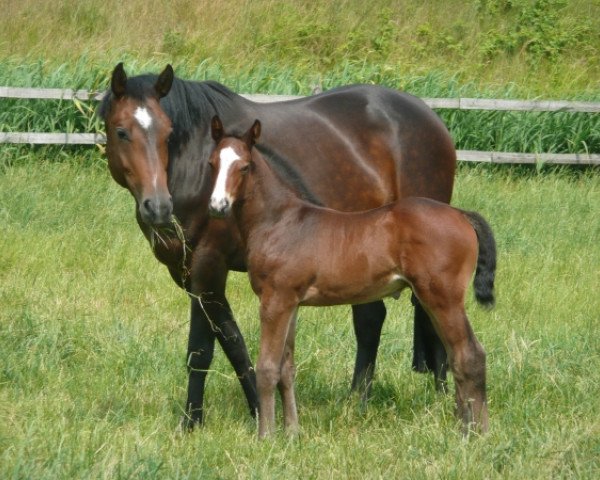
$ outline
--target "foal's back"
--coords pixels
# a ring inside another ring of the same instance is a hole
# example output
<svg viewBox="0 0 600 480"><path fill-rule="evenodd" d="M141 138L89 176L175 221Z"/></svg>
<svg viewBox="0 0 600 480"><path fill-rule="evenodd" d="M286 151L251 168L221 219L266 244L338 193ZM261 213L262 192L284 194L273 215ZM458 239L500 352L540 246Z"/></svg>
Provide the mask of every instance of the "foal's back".
<svg viewBox="0 0 600 480"><path fill-rule="evenodd" d="M290 209L287 214L294 217L280 223L285 232L281 232L278 255L272 242L261 244L270 250L268 255L259 255L265 263L258 269L261 277L272 276L279 289L285 286L300 293L300 305L327 305L365 303L388 296L396 296L402 289L426 278L439 276L445 271L451 271L465 289L475 268L477 257L477 237L469 222L460 211L439 202L424 198L411 197L373 210L347 213L310 205L300 201L295 209ZM270 235L279 236L279 232L269 231Z"/></svg>

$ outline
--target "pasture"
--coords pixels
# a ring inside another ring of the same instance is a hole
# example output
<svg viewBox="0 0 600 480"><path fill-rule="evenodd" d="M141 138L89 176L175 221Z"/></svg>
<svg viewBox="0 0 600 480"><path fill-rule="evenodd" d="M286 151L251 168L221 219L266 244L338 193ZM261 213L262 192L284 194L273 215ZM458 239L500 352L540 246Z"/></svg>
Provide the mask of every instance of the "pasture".
<svg viewBox="0 0 600 480"><path fill-rule="evenodd" d="M366 411L361 411L357 399L348 397L355 349L349 307L300 310L297 338L297 389L301 434L293 441L280 434L273 441L257 442L255 421L248 416L245 401L232 368L217 347L206 395L206 425L189 436L176 429L184 408L188 301L154 257L135 223L133 198L110 179L104 160L96 153L57 154L52 148L27 153L7 152L12 161L0 163L0 327L0 478L578 478L596 478L600 470L600 337L597 332L600 319L600 179L597 169L545 169L542 174L531 168L462 165L458 172L453 204L483 213L495 230L499 253L496 309L486 313L469 296L468 311L475 331L488 354L489 435L464 441L453 413L453 397L437 395L431 378L410 372L412 314L407 292L398 301L386 300L388 311L371 400ZM244 273L233 273L228 281L228 296L252 355L256 359L258 340L257 304Z"/></svg>

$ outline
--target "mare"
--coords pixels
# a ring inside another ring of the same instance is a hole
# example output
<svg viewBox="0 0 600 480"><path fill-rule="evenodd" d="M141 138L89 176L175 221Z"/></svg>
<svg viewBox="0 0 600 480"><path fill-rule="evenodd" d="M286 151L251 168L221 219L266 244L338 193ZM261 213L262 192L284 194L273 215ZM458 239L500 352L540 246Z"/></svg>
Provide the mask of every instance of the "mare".
<svg viewBox="0 0 600 480"><path fill-rule="evenodd" d="M447 203L451 198L456 162L455 150L447 129L433 111L415 97L382 87L362 85L337 88L321 94L292 101L263 104L252 102L213 81L197 82L178 79L169 65L160 74L128 77L121 62L113 69L110 86L98 112L105 122L107 165L116 182L130 191L135 201L135 213L139 226L151 244L156 258L167 267L174 281L190 294L191 310L187 355L188 379L185 426L190 427L202 422L205 380L213 358L215 339L219 342L239 378L252 413L258 406L254 371L243 338L224 293L228 271L245 271L246 267L238 230L231 220L209 218L208 203L212 185L208 159L214 146L210 131L211 118L216 114L234 130L260 117L267 132L256 146L276 167L281 177L303 197L315 203L345 211L365 210L411 195L430 197ZM366 397L371 383L385 310L383 301L352 306L358 353L351 387ZM414 346L413 367L419 371L433 371L439 388L444 385L447 358L443 347L425 311L415 299ZM204 309L196 300L202 297Z"/></svg>
<svg viewBox="0 0 600 480"><path fill-rule="evenodd" d="M407 197L378 208L361 212L341 212L309 203L287 188L254 145L260 135L261 125L258 119L241 139L225 136L221 120L217 116L212 119L212 135L217 145L209 160L217 177L209 206L211 214L222 217L231 212L245 246L246 260L251 286L260 299L260 346L256 369L259 404L259 437L264 438L275 431L275 387L279 389L282 399L285 427L293 432L297 430L298 422L294 388L294 353L296 318L299 306L315 306L368 303L389 296L397 297L404 288L410 288L428 313L447 351L456 386L456 410L466 434L472 429L485 432L488 426L485 355L470 326L465 310L465 294L475 272L474 287L476 299L485 306L493 305L496 262L496 245L491 228L479 214L460 210L443 203L420 197Z"/></svg>

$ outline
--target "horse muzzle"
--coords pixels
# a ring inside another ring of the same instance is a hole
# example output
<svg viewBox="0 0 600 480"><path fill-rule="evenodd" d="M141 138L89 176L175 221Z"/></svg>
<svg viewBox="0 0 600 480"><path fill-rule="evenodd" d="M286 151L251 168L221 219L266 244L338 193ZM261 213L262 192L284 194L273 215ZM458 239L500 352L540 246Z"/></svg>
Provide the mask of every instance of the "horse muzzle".
<svg viewBox="0 0 600 480"><path fill-rule="evenodd" d="M162 197L147 198L142 201L139 206L139 212L143 222L151 226L164 226L172 223L173 205L171 196L162 198Z"/></svg>
<svg viewBox="0 0 600 480"><path fill-rule="evenodd" d="M209 205L209 213L211 217L220 218L224 218L228 213L231 207L230 201L226 198L221 199L217 200L211 198Z"/></svg>

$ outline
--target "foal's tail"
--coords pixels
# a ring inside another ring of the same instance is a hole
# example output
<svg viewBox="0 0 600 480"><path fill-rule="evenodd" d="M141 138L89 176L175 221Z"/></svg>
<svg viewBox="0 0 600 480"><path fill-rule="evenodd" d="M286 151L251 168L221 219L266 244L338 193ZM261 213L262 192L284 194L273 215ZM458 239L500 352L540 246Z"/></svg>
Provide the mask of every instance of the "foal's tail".
<svg viewBox="0 0 600 480"><path fill-rule="evenodd" d="M479 213L463 211L463 213L471 224L475 231L479 242L479 248L477 264L474 281L474 290L476 299L481 305L492 308L495 304L494 287L497 254L496 244L492 230L490 226L487 222Z"/></svg>

